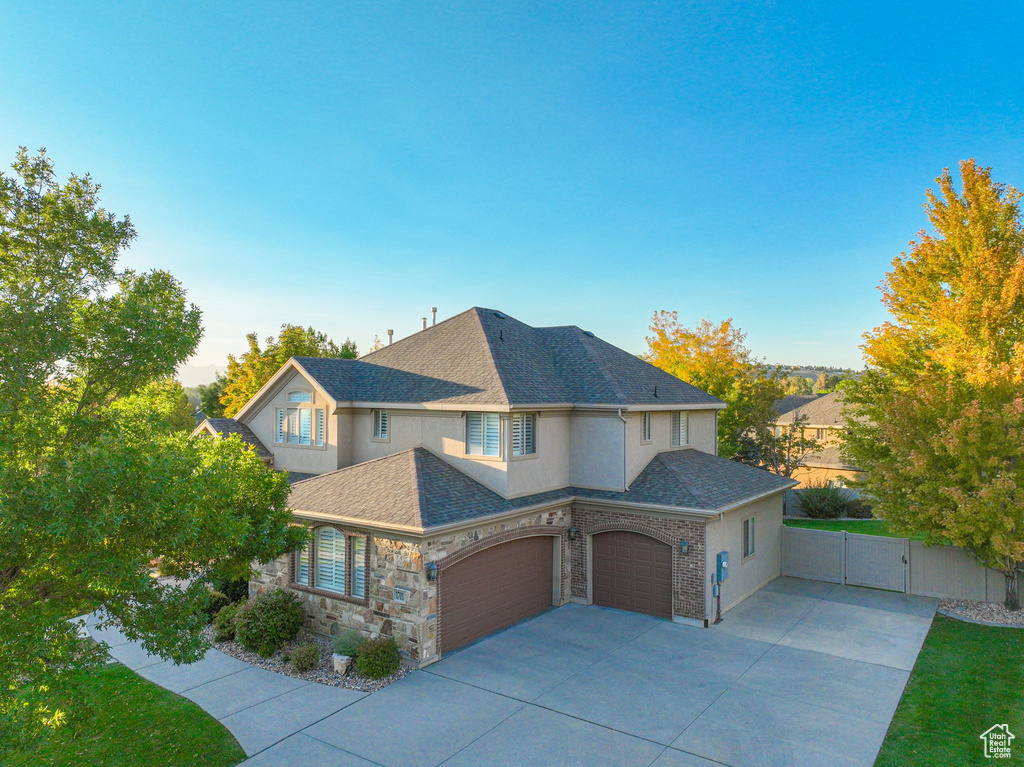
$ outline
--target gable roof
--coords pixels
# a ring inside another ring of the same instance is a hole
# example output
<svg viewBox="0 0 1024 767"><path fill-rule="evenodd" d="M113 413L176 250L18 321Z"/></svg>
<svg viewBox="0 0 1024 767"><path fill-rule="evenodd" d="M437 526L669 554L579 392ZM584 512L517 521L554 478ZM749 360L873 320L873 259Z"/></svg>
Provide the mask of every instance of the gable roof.
<svg viewBox="0 0 1024 767"><path fill-rule="evenodd" d="M842 414L843 400L841 391L834 391L797 406L787 412L783 412L777 420L776 424L785 425L794 423L797 418L806 417L805 427L831 427L842 428L846 427L846 421Z"/></svg>
<svg viewBox="0 0 1024 767"><path fill-rule="evenodd" d="M252 446L261 459L272 460L273 455L249 427L233 418L206 418L196 429L193 434L205 431L213 435L226 435L237 434L243 442Z"/></svg>
<svg viewBox="0 0 1024 767"><path fill-rule="evenodd" d="M299 365L336 401L399 403L427 402L475 405L674 405L724 407L724 402L575 326L534 328L495 310L476 307L356 360L294 358Z"/></svg>
<svg viewBox="0 0 1024 767"><path fill-rule="evenodd" d="M797 484L792 480L692 449L662 453L655 457L625 492L569 487L512 499L503 498L431 452L419 447L294 483L288 505L298 514L308 512L361 521L369 525L395 526L422 531L446 525L539 506L582 500L627 505L657 506L672 510L711 515L733 506Z"/></svg>
<svg viewBox="0 0 1024 767"><path fill-rule="evenodd" d="M823 395L817 394L790 394L784 396L773 405L773 411L778 415L782 415L798 407L800 407L818 398Z"/></svg>

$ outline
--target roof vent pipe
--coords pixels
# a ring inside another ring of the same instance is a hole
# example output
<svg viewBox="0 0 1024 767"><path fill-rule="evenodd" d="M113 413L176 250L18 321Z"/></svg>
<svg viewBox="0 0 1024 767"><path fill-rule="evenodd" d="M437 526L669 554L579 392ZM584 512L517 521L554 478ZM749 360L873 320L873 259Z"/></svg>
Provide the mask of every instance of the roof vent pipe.
<svg viewBox="0 0 1024 767"><path fill-rule="evenodd" d="M438 307L431 307L432 320L431 324L436 326L437 308Z"/></svg>
<svg viewBox="0 0 1024 767"><path fill-rule="evenodd" d="M388 340L388 345L391 345L393 341L393 335L394 331L393 329L389 329L387 330Z"/></svg>
<svg viewBox="0 0 1024 767"><path fill-rule="evenodd" d="M427 318L423 316L422 321L422 330L425 330L427 327Z"/></svg>

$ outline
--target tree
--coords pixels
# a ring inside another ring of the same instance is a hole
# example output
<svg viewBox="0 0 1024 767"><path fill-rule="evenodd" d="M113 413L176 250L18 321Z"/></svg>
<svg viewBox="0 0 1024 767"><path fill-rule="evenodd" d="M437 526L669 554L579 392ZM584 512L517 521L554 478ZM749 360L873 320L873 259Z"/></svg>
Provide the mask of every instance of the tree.
<svg viewBox="0 0 1024 767"><path fill-rule="evenodd" d="M782 381L783 393L787 395L795 394L798 395L811 395L813 391L810 379L801 377L797 375L791 375L783 378Z"/></svg>
<svg viewBox="0 0 1024 767"><path fill-rule="evenodd" d="M820 448L820 441L805 436L808 416L804 415L796 418L793 423L783 427L777 427L778 433L773 432L771 438L758 441L748 437L743 449L746 459L742 462L762 467L782 476L789 477L802 465L807 454Z"/></svg>
<svg viewBox="0 0 1024 767"><path fill-rule="evenodd" d="M958 192L947 168L937 180L938 191L928 190L926 210L933 232L925 232L894 260L881 289L891 319L865 336L864 353L870 366L859 381L844 384L844 398L848 404L846 454L866 474L858 484L873 498L875 513L890 521L891 528L903 532L925 532L930 543L952 542L971 552L982 565L1000 570L1006 579L1006 606L1019 610L1017 571L1024 557L1024 246L1019 190L992 181L991 171L970 160L960 164L962 192Z"/></svg>
<svg viewBox="0 0 1024 767"><path fill-rule="evenodd" d="M187 303L182 286L167 272L118 270L118 255L136 236L128 217L120 219L98 206L99 187L85 174L59 184L44 150L34 157L20 148L10 174L0 173L0 638L0 748L16 744L20 735L59 725L64 715L46 703L72 676L67 672L103 660L65 619L95 609L150 651L179 662L195 660L203 651L201 610L213 579L247 574L253 561L268 561L300 544L302 531L290 527L285 475L266 471L256 454L236 440L193 439L180 429L181 390L168 383L178 364L193 353L201 334L199 309ZM186 579L181 585L163 585L149 576L151 560L161 558L163 572Z"/></svg>
<svg viewBox="0 0 1024 767"><path fill-rule="evenodd" d="M645 359L662 369L725 401L728 406L720 415L718 423L719 454L760 465L760 446L773 439L773 426L776 416L772 406L784 395L778 372L756 359L744 345L745 334L733 326L731 318L717 324L705 319L692 329L681 326L676 312L661 311L653 315L650 328L653 334L647 338L648 350Z"/></svg>
<svg viewBox="0 0 1024 767"><path fill-rule="evenodd" d="M266 339L266 348L261 350L256 333L247 334L249 349L239 358L229 355L227 375L220 401L224 407L224 414L229 417L235 415L292 356L299 356L355 359L358 355L355 343L348 339L339 346L324 334L313 329L286 324L281 327L280 337Z"/></svg>
<svg viewBox="0 0 1024 767"><path fill-rule="evenodd" d="M223 417L225 408L221 401L228 380L223 374L218 374L213 382L198 387L200 409L207 418L216 418Z"/></svg>

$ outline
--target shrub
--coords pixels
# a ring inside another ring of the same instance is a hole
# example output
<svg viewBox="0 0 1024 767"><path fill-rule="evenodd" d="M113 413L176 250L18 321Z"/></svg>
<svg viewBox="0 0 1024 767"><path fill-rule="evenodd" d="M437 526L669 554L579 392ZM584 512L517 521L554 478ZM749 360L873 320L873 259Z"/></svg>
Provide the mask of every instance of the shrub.
<svg viewBox="0 0 1024 767"><path fill-rule="evenodd" d="M235 638L236 628L236 617L244 602L235 602L222 607L218 612L213 621L214 636L214 640L218 642L222 642L231 640Z"/></svg>
<svg viewBox="0 0 1024 767"><path fill-rule="evenodd" d="M256 652L262 657L269 657L285 642L293 638L302 626L304 616L300 602L294 594L278 589L266 592L244 605L239 611L235 621L236 636L245 648Z"/></svg>
<svg viewBox="0 0 1024 767"><path fill-rule="evenodd" d="M825 519L843 517L850 500L850 492L829 481L808 481L805 486L797 491L800 508L808 517L816 519Z"/></svg>
<svg viewBox="0 0 1024 767"><path fill-rule="evenodd" d="M290 654L291 662L295 670L299 672L305 672L313 670L319 665L320 657L320 647L315 641L310 641L301 644L293 648Z"/></svg>
<svg viewBox="0 0 1024 767"><path fill-rule="evenodd" d="M367 640L358 647L355 662L356 667L361 675L371 678L379 678L387 676L398 670L401 662L397 645L392 637L380 637Z"/></svg>
<svg viewBox="0 0 1024 767"><path fill-rule="evenodd" d="M217 590L211 590L207 596L207 603L203 610L207 617L207 623L212 622L221 609L227 606L232 601L223 593Z"/></svg>
<svg viewBox="0 0 1024 767"><path fill-rule="evenodd" d="M848 502L846 510L846 516L859 519L868 519L873 518L873 511L871 505L861 498L851 498Z"/></svg>
<svg viewBox="0 0 1024 767"><path fill-rule="evenodd" d="M333 640L332 645L333 651L338 654L356 658L360 646L365 641L362 635L358 631L352 630L347 630Z"/></svg>
<svg viewBox="0 0 1024 767"><path fill-rule="evenodd" d="M227 579L216 582L215 586L216 590L222 592L227 598L229 602L247 601L249 597L249 581L245 578L239 578L237 579L227 580Z"/></svg>

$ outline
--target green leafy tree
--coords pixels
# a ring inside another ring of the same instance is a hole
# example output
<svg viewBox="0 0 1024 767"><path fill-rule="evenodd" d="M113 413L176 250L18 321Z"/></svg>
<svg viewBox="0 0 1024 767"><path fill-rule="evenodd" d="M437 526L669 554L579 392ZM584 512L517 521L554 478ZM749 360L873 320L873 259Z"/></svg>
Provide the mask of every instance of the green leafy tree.
<svg viewBox="0 0 1024 767"><path fill-rule="evenodd" d="M782 476L791 477L796 469L802 466L807 454L819 449L821 445L819 441L805 436L808 417L804 415L797 418L790 425L779 427L768 437L756 440L749 437L744 449L746 457L745 463L762 467Z"/></svg>
<svg viewBox="0 0 1024 767"><path fill-rule="evenodd" d="M221 399L224 395L224 390L228 380L224 375L218 374L213 382L198 387L200 408L206 417L211 418L216 418L223 417L225 409Z"/></svg>
<svg viewBox="0 0 1024 767"><path fill-rule="evenodd" d="M922 232L907 252L897 257L881 288L891 320L867 334L864 349L869 368L860 380L842 387L849 411L845 450L850 461L866 472L858 484L873 498L875 514L888 520L895 531L926 533L929 542L951 542L971 552L981 564L1002 571L1006 581L1006 605L1019 609L1017 572L1024 557L1024 227L1021 222L1019 190L992 181L990 170L968 160L960 164L962 192L958 192L948 169L937 179L938 191L928 190L926 210L933 232Z"/></svg>
<svg viewBox="0 0 1024 767"><path fill-rule="evenodd" d="M720 455L760 465L759 446L773 439L773 427L776 416L772 406L784 395L778 372L756 359L744 345L745 336L729 319L717 324L704 319L693 330L679 324L677 312L660 311L653 316L645 359L662 369L725 401L728 406L720 415L718 438Z"/></svg>
<svg viewBox="0 0 1024 767"><path fill-rule="evenodd" d="M266 347L261 350L256 333L247 334L249 350L239 357L229 356L226 380L220 400L224 407L223 414L229 417L237 413L290 358L297 356L356 359L358 355L355 343L348 339L339 346L324 334L313 329L286 324L281 327L280 337L266 339Z"/></svg>
<svg viewBox="0 0 1024 767"><path fill-rule="evenodd" d="M300 544L302 531L290 527L285 475L266 471L258 458L238 441L190 438L179 420L180 391L168 383L178 364L192 354L201 335L200 314L167 272L118 270L118 255L136 237L132 224L98 207L98 186L86 174L59 184L45 151L33 156L21 148L9 174L0 172L0 749L17 744L20 736L60 724L65 715L50 704L77 668L101 661L100 653L82 640L66 618L96 609L148 650L181 663L197 659L204 650L202 609L212 580L249 574L252 561L267 561ZM151 561L160 558L162 572L184 579L176 586L150 578Z"/></svg>
<svg viewBox="0 0 1024 767"><path fill-rule="evenodd" d="M813 393L812 380L796 375L782 377L782 390L785 395L789 395L793 394L800 395L808 395Z"/></svg>

